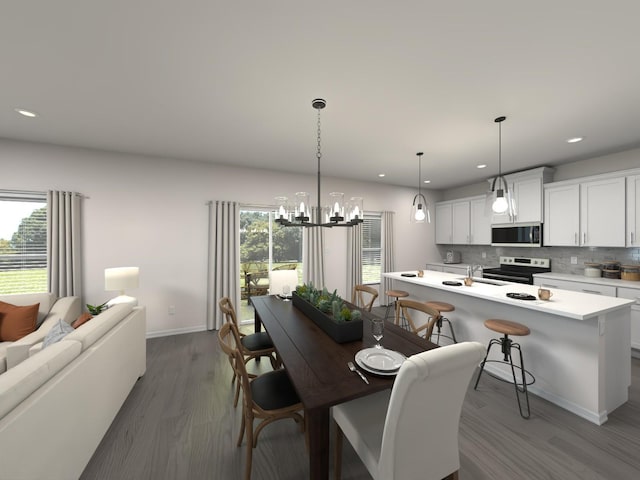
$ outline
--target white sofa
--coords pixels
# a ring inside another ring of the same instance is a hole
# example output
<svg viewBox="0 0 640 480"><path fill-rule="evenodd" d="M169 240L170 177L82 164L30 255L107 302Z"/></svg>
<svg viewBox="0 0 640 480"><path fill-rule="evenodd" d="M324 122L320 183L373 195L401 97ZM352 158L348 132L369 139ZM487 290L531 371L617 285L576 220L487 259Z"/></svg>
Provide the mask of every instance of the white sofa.
<svg viewBox="0 0 640 480"><path fill-rule="evenodd" d="M30 294L0 295L0 301L21 306L33 305L39 303L37 324L39 327L32 333L14 342L0 342L0 374L15 366L27 358L32 345L42 342L49 330L60 318L68 323L72 323L82 313L81 298L73 296L58 298L50 293L32 293Z"/></svg>
<svg viewBox="0 0 640 480"><path fill-rule="evenodd" d="M144 308L120 304L103 312L69 334L60 341L43 349L37 344L30 348L32 355L0 376L0 480L69 480L78 479L137 380L146 371L146 325Z"/></svg>

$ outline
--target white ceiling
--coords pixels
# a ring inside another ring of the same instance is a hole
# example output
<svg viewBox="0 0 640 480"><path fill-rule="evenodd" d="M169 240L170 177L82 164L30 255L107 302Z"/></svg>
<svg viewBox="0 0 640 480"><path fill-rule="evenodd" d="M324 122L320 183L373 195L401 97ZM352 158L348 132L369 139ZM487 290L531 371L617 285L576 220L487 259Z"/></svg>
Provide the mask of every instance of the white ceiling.
<svg viewBox="0 0 640 480"><path fill-rule="evenodd" d="M498 128L493 119L501 114L509 117L503 124L503 172L573 161L640 146L640 1L544 0L529 2L510 0L391 1L379 0L302 1L140 0L3 1L0 10L0 137L150 155L316 174L316 113L310 101L318 96L328 100L322 115L322 174L394 184L417 186L417 151L423 151L423 178L433 180L429 188L447 188L479 181L498 172ZM35 110L40 116L30 120L13 112L16 107ZM565 139L584 135L584 142L569 145ZM486 170L475 169L477 163L487 163Z"/></svg>

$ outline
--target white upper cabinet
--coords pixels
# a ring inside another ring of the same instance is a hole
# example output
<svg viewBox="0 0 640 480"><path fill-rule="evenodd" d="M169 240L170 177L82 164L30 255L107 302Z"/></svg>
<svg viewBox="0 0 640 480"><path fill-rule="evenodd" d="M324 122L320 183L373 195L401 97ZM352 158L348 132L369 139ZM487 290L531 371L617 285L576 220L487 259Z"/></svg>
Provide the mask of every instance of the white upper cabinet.
<svg viewBox="0 0 640 480"><path fill-rule="evenodd" d="M580 214L581 246L624 247L626 234L625 223L625 204L626 200L625 189L625 177L619 177L580 183Z"/></svg>
<svg viewBox="0 0 640 480"><path fill-rule="evenodd" d="M485 196L481 196L470 200L470 244L479 245L491 245L491 215L489 214L490 208L487 207L487 200Z"/></svg>
<svg viewBox="0 0 640 480"><path fill-rule="evenodd" d="M579 246L579 234L580 225L579 221L580 207L580 184L564 184L556 186L546 185L544 191L544 210L543 243L546 246Z"/></svg>
<svg viewBox="0 0 640 480"><path fill-rule="evenodd" d="M487 245L491 244L491 232L490 217L485 206L487 197L483 196L473 197L437 203L435 207L436 219L435 223L436 227L435 237L438 244L464 244Z"/></svg>
<svg viewBox="0 0 640 480"><path fill-rule="evenodd" d="M626 226L627 230L626 235L626 247L635 247L640 246L640 175L635 175L627 177L627 222Z"/></svg>
<svg viewBox="0 0 640 480"><path fill-rule="evenodd" d="M543 167L531 170L508 175L504 175L515 204L515 215L508 212L501 214L493 213L491 221L492 224L528 223L541 223L543 220L543 185L552 179L554 169L547 167Z"/></svg>
<svg viewBox="0 0 640 480"><path fill-rule="evenodd" d="M452 223L452 202L441 202L436 204L435 209L435 227L436 229L435 236L437 244L452 244L452 232L453 228Z"/></svg>
<svg viewBox="0 0 640 480"><path fill-rule="evenodd" d="M592 177L587 181L575 182L560 182L556 184L549 184L544 187L544 213L543 242L545 246L580 246L603 247L625 247L625 177L602 176Z"/></svg>

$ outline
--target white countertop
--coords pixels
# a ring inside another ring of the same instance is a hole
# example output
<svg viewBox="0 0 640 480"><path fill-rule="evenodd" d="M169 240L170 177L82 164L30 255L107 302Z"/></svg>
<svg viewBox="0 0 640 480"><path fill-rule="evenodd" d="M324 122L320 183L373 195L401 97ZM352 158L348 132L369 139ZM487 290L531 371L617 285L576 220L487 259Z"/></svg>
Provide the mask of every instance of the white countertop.
<svg viewBox="0 0 640 480"><path fill-rule="evenodd" d="M589 277L582 275L547 272L547 273L534 274L534 277L552 279L572 281L576 282L587 283L617 287L640 289L640 281L633 281L617 279L611 279L600 277Z"/></svg>
<svg viewBox="0 0 640 480"><path fill-rule="evenodd" d="M416 271L396 272L383 273L383 276L396 280L424 286L519 307L578 320L586 320L595 316L632 305L635 301L620 298L556 289L552 290L553 295L549 302L537 299L538 286L514 283L503 282L498 286L475 282L470 286L453 286L443 285L442 282L456 280L462 282L460 275L426 270L423 277L403 277L402 273L417 273ZM525 293L536 296L536 300L529 301L513 299L506 296L509 292Z"/></svg>

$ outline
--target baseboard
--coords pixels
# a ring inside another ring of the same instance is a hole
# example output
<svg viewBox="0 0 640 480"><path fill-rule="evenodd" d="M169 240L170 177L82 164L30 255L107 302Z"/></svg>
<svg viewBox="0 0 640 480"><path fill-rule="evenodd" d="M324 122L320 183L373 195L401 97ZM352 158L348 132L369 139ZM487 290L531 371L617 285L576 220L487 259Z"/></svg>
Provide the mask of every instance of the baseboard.
<svg viewBox="0 0 640 480"><path fill-rule="evenodd" d="M189 327L174 329L162 330L150 332L146 332L146 339L175 335L191 333L206 331L206 325L200 325L202 326Z"/></svg>

